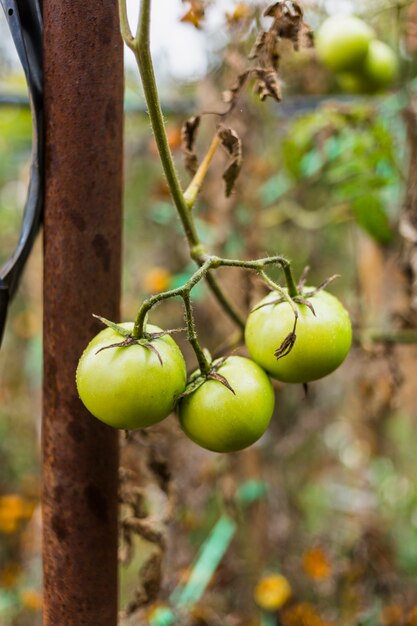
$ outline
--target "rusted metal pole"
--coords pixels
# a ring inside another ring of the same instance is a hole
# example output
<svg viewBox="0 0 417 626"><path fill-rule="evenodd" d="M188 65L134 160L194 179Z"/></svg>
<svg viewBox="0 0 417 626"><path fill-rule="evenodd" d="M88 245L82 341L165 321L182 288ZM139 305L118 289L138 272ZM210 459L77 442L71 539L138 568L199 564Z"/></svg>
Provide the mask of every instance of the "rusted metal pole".
<svg viewBox="0 0 417 626"><path fill-rule="evenodd" d="M46 160L44 248L44 407L43 434L43 548L44 570L44 626L117 626L117 484L118 450L117 433L90 416L78 399L75 383L76 363L83 349L100 327L92 317L93 312L117 321L120 286L122 165L122 105L123 83L122 49L116 0L43 0Z"/></svg>

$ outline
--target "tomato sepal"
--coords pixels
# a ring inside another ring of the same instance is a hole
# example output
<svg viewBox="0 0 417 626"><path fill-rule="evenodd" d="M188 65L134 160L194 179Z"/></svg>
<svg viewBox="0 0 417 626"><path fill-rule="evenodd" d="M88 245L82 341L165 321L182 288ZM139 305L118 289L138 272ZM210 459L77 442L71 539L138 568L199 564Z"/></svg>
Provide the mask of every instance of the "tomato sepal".
<svg viewBox="0 0 417 626"><path fill-rule="evenodd" d="M95 353L97 354L104 350L112 348L121 348L128 347L132 345L139 345L153 352L157 357L162 367L163 365L163 360L160 353L157 349L151 342L162 337L187 330L186 328L172 329L149 333L145 332L142 338L137 338L133 336L133 334L121 325L113 322L103 317L93 314L93 317L100 320L105 325L113 330L125 338L123 341L114 343L101 348Z"/></svg>
<svg viewBox="0 0 417 626"><path fill-rule="evenodd" d="M216 380L222 384L235 395L235 391L228 381L227 378L218 373L218 369L227 361L227 357L223 357L211 363L211 368L209 372L204 375L198 370L192 374L183 393L177 398L177 402L197 391L207 380ZM208 353L210 360L212 356Z"/></svg>

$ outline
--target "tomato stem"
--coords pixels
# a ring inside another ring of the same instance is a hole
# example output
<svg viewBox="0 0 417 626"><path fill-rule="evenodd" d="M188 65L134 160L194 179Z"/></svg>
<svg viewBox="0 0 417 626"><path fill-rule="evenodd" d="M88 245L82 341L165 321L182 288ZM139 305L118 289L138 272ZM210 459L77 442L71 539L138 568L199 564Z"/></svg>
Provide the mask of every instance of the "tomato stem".
<svg viewBox="0 0 417 626"><path fill-rule="evenodd" d="M204 249L198 235L192 215L183 192L175 166L172 153L170 149L165 127L153 66L149 42L151 0L142 0L139 14L138 25L135 37L133 37L128 23L126 7L126 0L119 0L120 20L122 37L126 44L134 53L141 77L151 124L163 168L175 207L179 216L189 245L191 258L201 267L201 253ZM245 324L242 317L229 300L213 276L207 275L207 282L211 290L228 316L232 319L239 328L243 329ZM194 254L192 250L199 250L199 255Z"/></svg>
<svg viewBox="0 0 417 626"><path fill-rule="evenodd" d="M198 235L191 209L196 200L211 161L219 144L218 135L214 137L206 155L187 190L183 191L175 166L167 136L154 71L150 48L151 0L141 0L136 32L134 37L129 25L127 13L126 0L119 0L120 25L122 37L127 46L133 51L142 81L145 98L148 108L150 120L161 162L175 207L180 218L189 247L190 256L200 267L183 287L153 296L144 302L139 311L135 322L133 334L135 338L143 338L147 312L158 302L176 296L181 296L187 309L190 291L203 277L222 308L242 332L245 326L245 322L240 313L226 295L210 270L222 266L239 267L260 272L268 265L280 265L284 272L290 298L298 294L292 275L289 262L282 257L272 257L255 261L247 261L223 259L208 255ZM195 328L187 317L187 327L193 344L197 349L196 355L203 368L206 367L199 353L200 348L196 345Z"/></svg>

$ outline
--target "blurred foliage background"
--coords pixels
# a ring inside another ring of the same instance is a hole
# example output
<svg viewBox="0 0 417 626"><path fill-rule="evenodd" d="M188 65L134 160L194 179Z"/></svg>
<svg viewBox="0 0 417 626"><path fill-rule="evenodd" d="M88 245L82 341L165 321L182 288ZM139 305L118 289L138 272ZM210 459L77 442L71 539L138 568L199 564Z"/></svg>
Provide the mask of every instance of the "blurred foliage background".
<svg viewBox="0 0 417 626"><path fill-rule="evenodd" d="M335 9L362 15L397 52L401 67L399 79L391 90L372 97L342 94L334 77L320 65L313 50L294 52L289 46L282 51L283 103L261 102L248 89L230 121L244 141L244 166L233 196L225 199L221 179L226 159L220 152L215 158L196 209L199 232L206 246L224 256L255 257L267 253L288 255L298 275L309 264L311 284L318 284L333 273L342 275L331 286L352 314L356 340L347 362L330 377L311 385L306 395L301 387L276 384L277 410L269 431L256 446L240 454L221 456L202 450L182 436L174 416L149 431L122 437L121 624L164 624L160 608L174 602L173 590L190 579L193 561L206 537L211 537L222 562L206 564L210 587L176 623L195 625L254 626L417 625L417 443L415 389L416 345L372 340L381 331L390 339L396 330L414 329L416 318L410 299L410 276L405 270L404 243L399 231L405 195L416 179L408 175L410 143L403 112L414 103L417 47L417 3L380 0L305 3L307 20L313 28ZM41 595L40 529L40 431L42 300L42 242L37 242L10 314L0 358L0 626L40 625ZM142 297L182 284L193 272L178 219L173 210L149 128L136 73L129 65L126 77L124 252L122 319L133 319ZM188 179L181 160L181 126L185 118L200 110L221 110L221 92L232 84L251 46L262 3L209 3L205 18L197 0L178 7L183 29L198 29L204 41L206 20L212 10L222 15L225 37L208 46L206 75L178 82L158 63L168 134L184 184ZM11 59L8 44L0 45L0 263L5 261L17 240L28 179L31 144L31 124L23 79ZM233 329L203 285L193 292L201 342L215 352ZM221 271L222 282L237 305L246 312L263 291L258 282L240 270ZM183 323L180 304L169 300L153 313L154 322L173 329ZM197 142L202 155L214 130L213 118L206 116ZM226 515L235 522L231 537L212 533L217 520ZM128 519L140 510L143 524L133 532ZM195 365L189 346L179 339L191 371ZM0 40L6 42L6 25L1 22Z"/></svg>

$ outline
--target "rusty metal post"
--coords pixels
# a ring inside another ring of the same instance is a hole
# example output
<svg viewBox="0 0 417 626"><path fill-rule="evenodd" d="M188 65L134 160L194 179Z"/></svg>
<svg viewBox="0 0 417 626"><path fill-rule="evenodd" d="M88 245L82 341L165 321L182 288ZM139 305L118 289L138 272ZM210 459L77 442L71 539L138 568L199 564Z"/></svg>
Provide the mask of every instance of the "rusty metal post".
<svg viewBox="0 0 417 626"><path fill-rule="evenodd" d="M43 433L43 539L44 579L44 626L117 626L117 483L118 449L117 433L90 416L78 399L75 383L76 363L83 349L100 327L92 317L93 312L117 321L120 290L123 78L122 51L116 0L43 0L44 26L45 124L46 157L44 252L44 410Z"/></svg>

